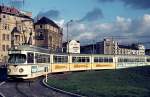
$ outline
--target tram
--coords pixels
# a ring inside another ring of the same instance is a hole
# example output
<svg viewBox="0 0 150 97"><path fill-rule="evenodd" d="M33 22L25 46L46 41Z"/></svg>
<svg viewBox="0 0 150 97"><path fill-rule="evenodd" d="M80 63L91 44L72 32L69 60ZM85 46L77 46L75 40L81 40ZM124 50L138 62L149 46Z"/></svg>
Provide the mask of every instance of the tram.
<svg viewBox="0 0 150 97"><path fill-rule="evenodd" d="M46 74L47 73L69 72L72 71L91 70L110 69L116 69L134 67L141 66L150 65L150 57L148 56L133 56L125 55L127 56L119 55L114 55L94 54L52 54L46 49L33 46L21 45L23 46L20 46L10 49L8 53L9 54L8 65L8 77L14 79L12 78L27 79L32 79Z"/></svg>

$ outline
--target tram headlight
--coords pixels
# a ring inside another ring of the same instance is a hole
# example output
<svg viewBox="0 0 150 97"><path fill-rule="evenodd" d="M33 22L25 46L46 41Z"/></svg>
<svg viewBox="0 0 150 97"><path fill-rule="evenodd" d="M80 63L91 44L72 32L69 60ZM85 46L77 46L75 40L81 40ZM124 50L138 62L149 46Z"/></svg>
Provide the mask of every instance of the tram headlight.
<svg viewBox="0 0 150 97"><path fill-rule="evenodd" d="M23 68L20 68L19 71L21 73L24 71Z"/></svg>
<svg viewBox="0 0 150 97"><path fill-rule="evenodd" d="M9 74L11 71L11 69L8 68L7 71Z"/></svg>

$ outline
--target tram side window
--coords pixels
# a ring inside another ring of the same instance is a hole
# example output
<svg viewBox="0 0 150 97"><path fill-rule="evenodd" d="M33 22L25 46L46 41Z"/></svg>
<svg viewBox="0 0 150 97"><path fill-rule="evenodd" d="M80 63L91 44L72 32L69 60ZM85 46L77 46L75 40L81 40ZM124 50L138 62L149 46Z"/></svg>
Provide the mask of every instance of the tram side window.
<svg viewBox="0 0 150 97"><path fill-rule="evenodd" d="M67 63L68 61L68 56L54 56L53 59L54 63Z"/></svg>
<svg viewBox="0 0 150 97"><path fill-rule="evenodd" d="M89 57L72 57L72 62L75 63L86 63L90 62L90 61Z"/></svg>
<svg viewBox="0 0 150 97"><path fill-rule="evenodd" d="M27 63L34 63L34 54L32 53L27 53Z"/></svg>
<svg viewBox="0 0 150 97"><path fill-rule="evenodd" d="M50 56L49 55L41 54L36 53L35 56L35 62L38 63L50 63Z"/></svg>
<svg viewBox="0 0 150 97"><path fill-rule="evenodd" d="M109 62L113 62L113 58L109 57L94 57L94 62L100 63L101 62L107 62L105 63Z"/></svg>
<svg viewBox="0 0 150 97"><path fill-rule="evenodd" d="M145 62L145 58L140 58L140 60L139 58L140 62Z"/></svg>
<svg viewBox="0 0 150 97"><path fill-rule="evenodd" d="M94 62L103 62L103 57L95 57L94 60Z"/></svg>
<svg viewBox="0 0 150 97"><path fill-rule="evenodd" d="M111 58L108 58L109 63L110 62L113 62L113 58L109 57Z"/></svg>

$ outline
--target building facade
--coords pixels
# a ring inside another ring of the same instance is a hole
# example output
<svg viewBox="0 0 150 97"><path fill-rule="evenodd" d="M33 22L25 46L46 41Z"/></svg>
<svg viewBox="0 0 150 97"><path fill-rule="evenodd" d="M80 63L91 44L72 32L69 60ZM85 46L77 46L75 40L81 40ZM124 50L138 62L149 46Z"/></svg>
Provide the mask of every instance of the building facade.
<svg viewBox="0 0 150 97"><path fill-rule="evenodd" d="M81 47L81 53L89 53L104 54L110 54L115 55L113 54L122 55L145 55L145 49L144 45L140 44L125 45L121 45L116 41L115 41L111 38L109 39L105 39L101 42L97 42L96 44L89 45Z"/></svg>
<svg viewBox="0 0 150 97"><path fill-rule="evenodd" d="M16 45L30 44L33 45L35 44L34 37L34 30L33 21L29 14L19 10L13 7L1 6L0 7L0 52L1 50L0 55L0 62L5 62L7 61L8 49Z"/></svg>
<svg viewBox="0 0 150 97"><path fill-rule="evenodd" d="M61 28L55 23L51 20L45 17L42 17L41 19L37 21L34 25L35 29L35 40L36 38L35 45L37 46L46 48L50 50L50 52L57 52L62 46L62 36L63 38L62 28Z"/></svg>
<svg viewBox="0 0 150 97"><path fill-rule="evenodd" d="M65 53L80 53L80 42L75 40L71 40L68 42L63 43L62 52Z"/></svg>
<svg viewBox="0 0 150 97"><path fill-rule="evenodd" d="M145 54L150 56L150 49L146 49L145 52Z"/></svg>

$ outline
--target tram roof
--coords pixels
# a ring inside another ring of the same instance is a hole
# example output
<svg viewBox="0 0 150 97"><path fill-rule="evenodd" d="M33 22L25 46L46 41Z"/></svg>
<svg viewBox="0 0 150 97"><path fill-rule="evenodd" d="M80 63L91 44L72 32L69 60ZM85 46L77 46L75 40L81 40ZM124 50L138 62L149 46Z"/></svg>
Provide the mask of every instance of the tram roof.
<svg viewBox="0 0 150 97"><path fill-rule="evenodd" d="M29 45L19 45L21 46L17 46L13 48L9 49L9 51L16 51L14 50L18 51L16 50L25 51L31 51L45 53L49 53L51 52L47 49L35 46Z"/></svg>

